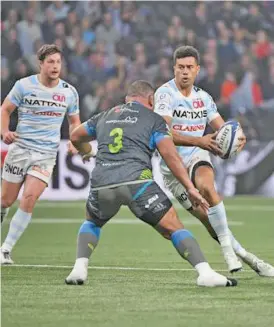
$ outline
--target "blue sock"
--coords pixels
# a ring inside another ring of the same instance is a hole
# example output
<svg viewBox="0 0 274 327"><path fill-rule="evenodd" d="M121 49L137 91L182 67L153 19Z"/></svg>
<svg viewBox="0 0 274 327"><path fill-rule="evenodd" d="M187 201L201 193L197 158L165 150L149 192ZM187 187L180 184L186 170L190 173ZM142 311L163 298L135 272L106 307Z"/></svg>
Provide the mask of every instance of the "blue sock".
<svg viewBox="0 0 274 327"><path fill-rule="evenodd" d="M77 247L77 258L89 258L96 247L99 241L100 236L101 228L98 226L93 222L86 220L81 226L79 230L78 236Z"/></svg>
<svg viewBox="0 0 274 327"><path fill-rule="evenodd" d="M181 229L176 231L171 235L171 240L178 253L194 267L198 264L204 262L206 262L206 260L199 246L199 245L193 236L192 233L185 229Z"/></svg>

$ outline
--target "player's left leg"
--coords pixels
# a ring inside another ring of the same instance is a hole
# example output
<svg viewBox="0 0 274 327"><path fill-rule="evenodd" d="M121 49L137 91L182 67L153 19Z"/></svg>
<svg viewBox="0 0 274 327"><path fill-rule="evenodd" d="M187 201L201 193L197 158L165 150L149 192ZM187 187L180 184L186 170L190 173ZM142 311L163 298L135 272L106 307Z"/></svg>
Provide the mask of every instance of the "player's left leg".
<svg viewBox="0 0 274 327"><path fill-rule="evenodd" d="M5 240L2 246L2 251L6 252L10 254L13 248L27 227L30 221L32 216L32 212L36 202L40 196L43 192L47 185L45 182L31 175L27 175L24 184L24 189L22 197L20 201L20 204L9 225L9 230Z"/></svg>
<svg viewBox="0 0 274 327"><path fill-rule="evenodd" d="M268 263L257 257L252 253L247 251L238 241L230 230L229 232L232 245L233 248L238 257L244 262L260 276L267 277L274 277L274 267ZM218 242L218 238L216 234L209 223L208 216L199 208L193 208L189 210L191 214L200 220L207 229L212 238Z"/></svg>
<svg viewBox="0 0 274 327"><path fill-rule="evenodd" d="M242 266L235 253L232 246L225 208L222 200L217 192L215 188L214 181L214 173L212 167L206 164L201 161L196 164L193 168L191 174L194 183L197 188L208 202L210 206L208 213L208 218L210 223L214 230L217 235L219 241L226 261L228 265L230 272L234 272L240 270Z"/></svg>

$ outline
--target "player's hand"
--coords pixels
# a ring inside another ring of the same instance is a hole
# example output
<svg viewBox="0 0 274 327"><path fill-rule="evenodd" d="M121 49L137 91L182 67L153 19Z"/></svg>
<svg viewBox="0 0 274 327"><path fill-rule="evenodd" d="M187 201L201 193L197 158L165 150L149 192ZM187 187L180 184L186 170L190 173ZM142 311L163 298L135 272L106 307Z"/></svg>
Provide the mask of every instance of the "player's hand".
<svg viewBox="0 0 274 327"><path fill-rule="evenodd" d="M70 155L73 155L78 154L78 150L74 147L71 141L68 141L67 144L67 150Z"/></svg>
<svg viewBox="0 0 274 327"><path fill-rule="evenodd" d="M238 138L239 142L238 150L236 151L240 152L242 150L246 143L246 137L243 131L242 132L242 136L241 136Z"/></svg>
<svg viewBox="0 0 274 327"><path fill-rule="evenodd" d="M193 188L192 189L188 189L187 191L189 199L194 207L198 207L199 205L207 214L207 212L209 208L209 204L202 196L197 189Z"/></svg>
<svg viewBox="0 0 274 327"><path fill-rule="evenodd" d="M82 159L83 163L91 161L90 160L90 158L95 157L94 153L92 151L86 154L82 154Z"/></svg>
<svg viewBox="0 0 274 327"><path fill-rule="evenodd" d="M9 132L6 132L2 134L3 140L4 143L9 145L10 144L14 142L18 137L18 134L15 132L7 131Z"/></svg>
<svg viewBox="0 0 274 327"><path fill-rule="evenodd" d="M218 133L219 132L216 132L212 134L208 134L200 138L199 139L198 147L211 152L215 155L222 155L221 149L219 148L217 143L216 141L216 137Z"/></svg>

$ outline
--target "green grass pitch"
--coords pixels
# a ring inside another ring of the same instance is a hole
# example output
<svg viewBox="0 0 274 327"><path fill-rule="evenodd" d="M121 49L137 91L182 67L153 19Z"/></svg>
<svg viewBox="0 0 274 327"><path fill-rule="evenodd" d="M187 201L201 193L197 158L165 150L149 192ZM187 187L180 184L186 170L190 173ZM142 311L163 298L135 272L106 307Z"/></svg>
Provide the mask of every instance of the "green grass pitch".
<svg viewBox="0 0 274 327"><path fill-rule="evenodd" d="M241 327L274 327L274 279L259 277L245 265L244 270L236 275L239 282L238 288L203 289L196 286L196 274L187 263L182 260L169 242L163 239L150 227L140 222L125 208L102 231L100 242L90 262L89 277L88 283L83 286L67 286L63 282L74 262L77 232L79 227L85 216L85 202L44 202L40 201L35 209L32 222L14 250L13 259L18 266L6 266L1 268L2 318L2 327L86 327L90 326L99 327L171 327L175 326L196 327ZM231 229L245 247L274 265L274 199L268 199L239 197L225 201ZM177 210L186 227L194 233L212 267L228 275L218 244L209 237L205 229L182 209ZM8 224L4 223L2 230L2 239L7 234ZM15 205L9 215L9 220L15 210Z"/></svg>

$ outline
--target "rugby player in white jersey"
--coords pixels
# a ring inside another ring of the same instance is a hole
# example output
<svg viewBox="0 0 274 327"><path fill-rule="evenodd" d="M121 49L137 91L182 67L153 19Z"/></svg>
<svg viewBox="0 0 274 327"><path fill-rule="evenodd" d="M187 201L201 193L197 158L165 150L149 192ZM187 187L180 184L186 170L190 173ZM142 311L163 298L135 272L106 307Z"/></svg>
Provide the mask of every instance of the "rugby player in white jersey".
<svg viewBox="0 0 274 327"><path fill-rule="evenodd" d="M200 70L199 61L199 54L197 50L190 46L183 46L174 51L174 72L175 78L162 85L157 91L155 95L155 112L163 116L172 129L173 139L179 153L188 169L191 178L194 184L208 202L210 206L207 217L201 210L192 208L184 188L176 179L170 171L162 159L160 165L164 181L166 186L185 209L193 215L201 220L208 230L213 238L219 241L230 272L236 272L242 268L242 264L237 257L239 257L261 276L274 277L274 267L261 260L251 253L247 252L233 236L228 226L225 208L222 200L215 188L214 181L214 171L210 158L209 151L218 156L219 150L215 139L217 132L203 136L208 123L214 131L217 131L224 123L211 96L206 92L194 85L195 79ZM244 136L240 140L240 151L246 141Z"/></svg>
<svg viewBox="0 0 274 327"><path fill-rule="evenodd" d="M20 190L23 184L24 188L19 206L10 223L9 230L0 252L0 258L1 264L13 264L10 254L12 249L30 222L35 204L47 186L55 164L57 152L60 142L60 129L65 116L68 117L70 132L80 124L79 111L79 97L75 88L60 78L62 59L61 50L54 44L50 45L46 44L41 47L37 53L41 73L23 78L17 81L4 101L1 108L1 133L3 141L10 146L5 159L2 176L1 211L1 223L7 214L10 206L14 203L18 196ZM18 124L15 132L9 131L10 115L18 107Z"/></svg>

